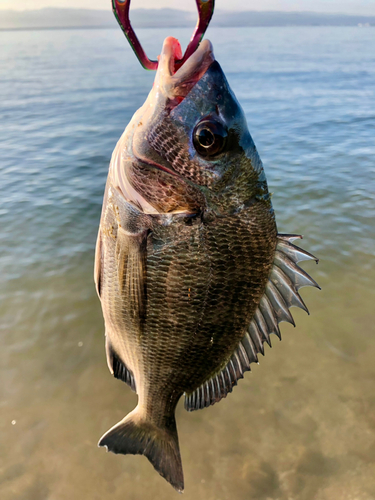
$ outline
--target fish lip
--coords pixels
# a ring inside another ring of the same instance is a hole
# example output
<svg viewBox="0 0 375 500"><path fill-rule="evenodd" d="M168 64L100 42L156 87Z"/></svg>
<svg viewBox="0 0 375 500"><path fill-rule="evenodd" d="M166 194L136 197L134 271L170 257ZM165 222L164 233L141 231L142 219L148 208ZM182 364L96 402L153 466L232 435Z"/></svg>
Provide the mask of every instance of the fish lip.
<svg viewBox="0 0 375 500"><path fill-rule="evenodd" d="M167 37L164 42L159 61L158 69L155 79L155 87L160 90L168 98L172 100L176 98L184 98L201 78L215 60L213 52L213 47L210 41L206 39L202 41L197 49L177 71L175 71L175 61L181 57L181 48L178 40L172 37Z"/></svg>

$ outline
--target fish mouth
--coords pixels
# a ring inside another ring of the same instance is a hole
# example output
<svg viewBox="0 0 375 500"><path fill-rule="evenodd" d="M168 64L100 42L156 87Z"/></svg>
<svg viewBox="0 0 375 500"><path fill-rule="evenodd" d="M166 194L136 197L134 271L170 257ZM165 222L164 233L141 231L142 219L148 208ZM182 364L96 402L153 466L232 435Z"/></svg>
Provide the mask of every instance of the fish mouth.
<svg viewBox="0 0 375 500"><path fill-rule="evenodd" d="M202 77L212 63L215 61L212 44L209 40L205 40L200 44L198 48L187 60L183 65L176 70L176 61L182 58L182 53L180 44L178 40L172 37L167 37L164 42L161 53L159 57L159 63L157 73L155 79L155 88L160 91L169 99L181 102L194 86Z"/></svg>

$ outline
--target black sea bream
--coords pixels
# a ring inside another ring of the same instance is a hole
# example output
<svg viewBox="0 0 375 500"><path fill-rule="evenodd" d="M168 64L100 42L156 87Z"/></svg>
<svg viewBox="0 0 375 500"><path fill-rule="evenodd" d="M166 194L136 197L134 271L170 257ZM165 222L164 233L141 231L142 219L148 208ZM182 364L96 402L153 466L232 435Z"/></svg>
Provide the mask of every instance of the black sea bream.
<svg viewBox="0 0 375 500"><path fill-rule="evenodd" d="M181 55L178 41L168 37L164 42L154 85L145 103L135 114L113 152L105 193L96 251L95 279L105 321L107 362L111 373L128 384L138 395L138 406L102 437L99 444L116 453L145 455L161 475L178 491L183 491L183 474L175 418L175 408L181 396L185 396L185 408L190 411L206 407L223 399L263 351L263 342L270 343L270 334L280 335L278 323L282 321L294 322L288 308L294 305L307 310L298 293L299 288L306 285L318 286L296 263L301 260L317 259L290 243L299 236L278 234L262 163L248 130L244 114L213 54L212 46L207 39L179 70L174 72L174 63Z"/></svg>

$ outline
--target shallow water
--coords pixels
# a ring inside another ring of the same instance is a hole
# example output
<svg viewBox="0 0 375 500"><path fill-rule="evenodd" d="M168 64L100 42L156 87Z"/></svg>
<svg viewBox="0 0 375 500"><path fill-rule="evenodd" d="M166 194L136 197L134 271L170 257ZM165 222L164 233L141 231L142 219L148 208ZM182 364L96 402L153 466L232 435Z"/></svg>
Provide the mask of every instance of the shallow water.
<svg viewBox="0 0 375 500"><path fill-rule="evenodd" d="M280 231L304 234L303 247L320 257L319 267L307 262L305 268L322 285L322 291L307 289L301 291L312 316L294 309L297 328L282 325L283 342L277 341L226 400L201 412L187 413L180 404L177 415L187 499L290 500L375 499L375 344L374 332L375 140L375 41L373 29L343 28L212 29L209 35L217 57L247 115L250 130L263 160ZM0 499L172 499L178 496L143 457L115 456L95 447L99 437L136 405L136 396L121 382L113 380L106 367L101 311L92 282L93 252L110 152L135 110L143 103L152 83L153 74L142 71L119 30L64 30L36 32L0 32L0 156L1 160L0 197L0 305L1 325L0 376ZM152 57L166 34L176 34L186 43L190 30L141 30L140 35Z"/></svg>

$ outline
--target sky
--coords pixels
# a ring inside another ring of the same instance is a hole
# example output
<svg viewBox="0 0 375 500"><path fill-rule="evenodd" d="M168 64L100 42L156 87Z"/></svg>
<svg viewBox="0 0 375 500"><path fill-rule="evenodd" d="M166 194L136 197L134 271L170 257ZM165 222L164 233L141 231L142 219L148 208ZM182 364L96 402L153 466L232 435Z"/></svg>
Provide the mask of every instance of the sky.
<svg viewBox="0 0 375 500"><path fill-rule="evenodd" d="M236 11L243 10L266 10L289 11L305 11L331 13L342 13L366 15L375 15L375 0L216 0L216 9ZM110 8L111 0L24 0L20 1L12 0L0 0L0 9L25 10L42 8L47 7L86 8L95 9L106 9ZM132 0L131 4L132 8L157 8L168 7L192 11L196 10L195 0Z"/></svg>

